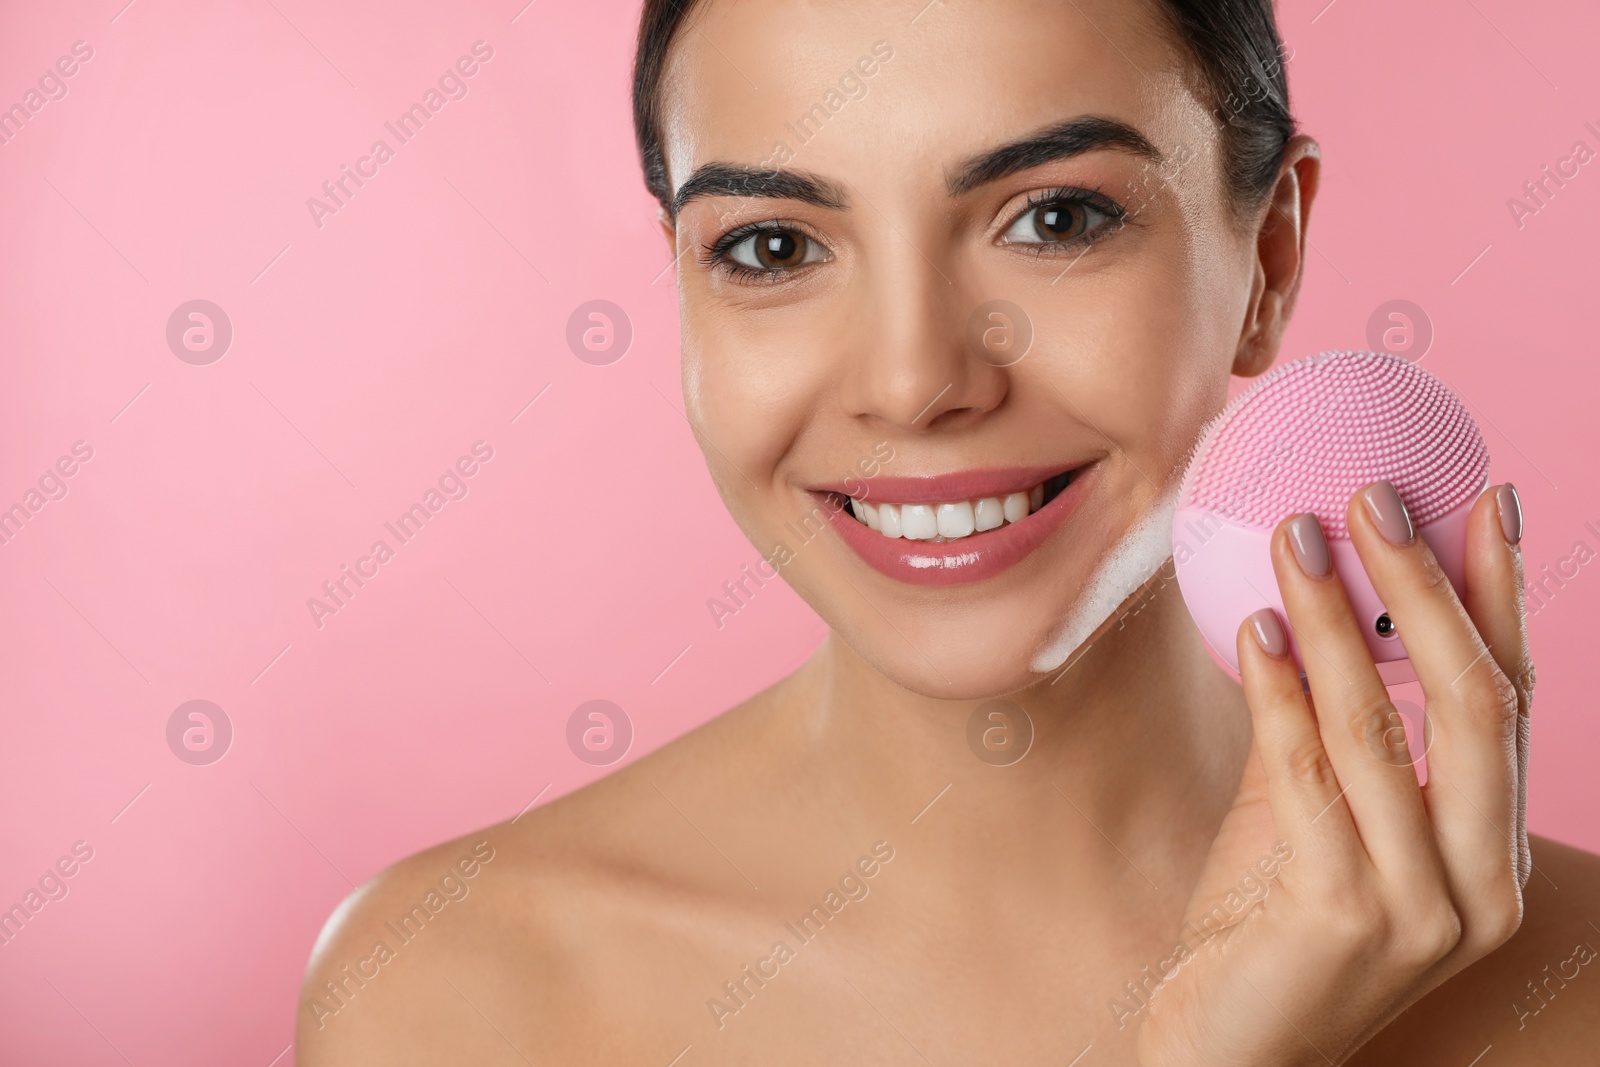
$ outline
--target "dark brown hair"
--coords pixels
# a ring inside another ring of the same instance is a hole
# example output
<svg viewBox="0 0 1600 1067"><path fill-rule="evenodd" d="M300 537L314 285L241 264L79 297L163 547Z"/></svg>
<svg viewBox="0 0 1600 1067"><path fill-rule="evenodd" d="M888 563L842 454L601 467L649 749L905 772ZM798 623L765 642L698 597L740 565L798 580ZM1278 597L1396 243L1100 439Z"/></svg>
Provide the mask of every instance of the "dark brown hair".
<svg viewBox="0 0 1600 1067"><path fill-rule="evenodd" d="M1244 214L1260 207L1271 194L1285 146L1296 130L1289 106L1284 52L1270 0L1156 0L1157 7L1191 56L1217 122L1229 191L1235 207ZM661 83L671 44L698 0L644 0L633 73L633 114L636 138L646 186L670 215L672 208L659 125Z"/></svg>

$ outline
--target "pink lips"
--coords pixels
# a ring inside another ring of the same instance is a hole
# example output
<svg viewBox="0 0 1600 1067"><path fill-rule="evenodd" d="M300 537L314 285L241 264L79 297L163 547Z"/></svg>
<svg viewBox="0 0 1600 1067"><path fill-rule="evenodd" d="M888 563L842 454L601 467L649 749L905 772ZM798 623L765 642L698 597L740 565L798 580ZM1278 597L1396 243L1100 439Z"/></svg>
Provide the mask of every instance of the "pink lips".
<svg viewBox="0 0 1600 1067"><path fill-rule="evenodd" d="M1086 484L1094 468L1092 464L1077 471L1067 486L1045 505L1021 521L950 542L934 543L886 537L862 524L841 508L825 507L834 532L870 566L889 577L912 584L947 585L979 581L1002 573L1031 553L1070 515L1087 491ZM873 478L869 484L869 501L885 503L935 503L1023 492L1061 472L1062 467L961 472L933 477ZM827 491L845 494L845 487L821 486L813 494L825 498Z"/></svg>

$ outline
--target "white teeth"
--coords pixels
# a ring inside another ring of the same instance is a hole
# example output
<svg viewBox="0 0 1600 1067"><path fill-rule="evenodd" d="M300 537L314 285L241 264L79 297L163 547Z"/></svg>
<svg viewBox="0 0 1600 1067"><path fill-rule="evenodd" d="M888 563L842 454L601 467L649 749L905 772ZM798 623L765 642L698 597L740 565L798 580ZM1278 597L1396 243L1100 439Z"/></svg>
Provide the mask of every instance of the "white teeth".
<svg viewBox="0 0 1600 1067"><path fill-rule="evenodd" d="M1005 496L931 504L874 504L851 498L850 505L858 521L886 537L925 541L951 541L1020 521L1043 506L1044 486L1039 485L1026 492L1016 492Z"/></svg>
<svg viewBox="0 0 1600 1067"><path fill-rule="evenodd" d="M933 540L939 533L932 505L906 504L901 506L901 522L903 535L906 539L921 540Z"/></svg>
<svg viewBox="0 0 1600 1067"><path fill-rule="evenodd" d="M942 503L937 506L935 514L938 535L948 539L964 537L975 531L975 518L973 505L967 501L951 503Z"/></svg>

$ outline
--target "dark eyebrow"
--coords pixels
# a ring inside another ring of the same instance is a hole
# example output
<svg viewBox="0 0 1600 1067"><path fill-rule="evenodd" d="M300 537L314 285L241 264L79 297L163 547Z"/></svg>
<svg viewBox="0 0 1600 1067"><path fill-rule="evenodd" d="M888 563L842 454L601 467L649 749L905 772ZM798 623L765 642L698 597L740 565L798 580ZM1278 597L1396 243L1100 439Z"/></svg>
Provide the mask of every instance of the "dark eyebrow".
<svg viewBox="0 0 1600 1067"><path fill-rule="evenodd" d="M830 209L845 207L846 199L840 188L825 180L802 172L712 162L701 166L680 186L673 200L672 212L674 219L686 204L697 198L724 195L748 198L791 199Z"/></svg>
<svg viewBox="0 0 1600 1067"><path fill-rule="evenodd" d="M979 186L1036 166L1098 149L1121 149L1160 163L1162 154L1149 139L1133 127L1117 120L1095 116L1083 116L1046 127L1017 140L969 159L946 184L951 195L959 196Z"/></svg>

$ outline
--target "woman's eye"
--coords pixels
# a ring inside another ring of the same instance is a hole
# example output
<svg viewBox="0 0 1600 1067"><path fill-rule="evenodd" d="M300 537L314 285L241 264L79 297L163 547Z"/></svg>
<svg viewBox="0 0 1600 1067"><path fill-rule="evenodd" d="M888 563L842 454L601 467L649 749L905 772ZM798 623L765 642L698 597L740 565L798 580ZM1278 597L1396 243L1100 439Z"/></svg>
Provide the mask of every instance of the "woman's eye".
<svg viewBox="0 0 1600 1067"><path fill-rule="evenodd" d="M766 229L750 234L729 247L724 254L729 260L747 269L765 271L778 271L797 267L803 264L823 261L826 257L826 250L820 243L795 230L781 229Z"/></svg>
<svg viewBox="0 0 1600 1067"><path fill-rule="evenodd" d="M1003 242L1032 244L1069 243L1092 234L1114 218L1111 214L1081 201L1062 199L1053 199L1038 204L1023 213L1011 226L1003 236Z"/></svg>

